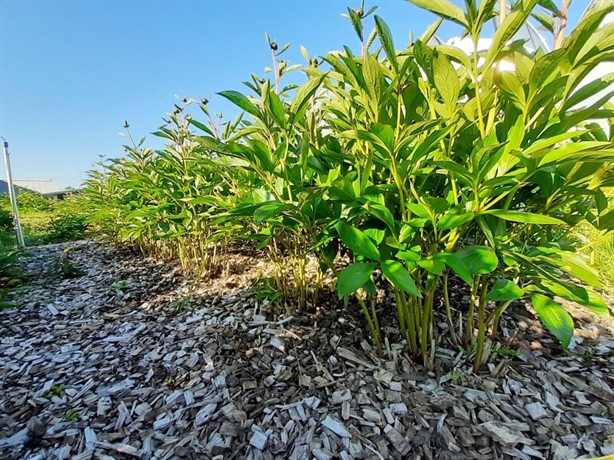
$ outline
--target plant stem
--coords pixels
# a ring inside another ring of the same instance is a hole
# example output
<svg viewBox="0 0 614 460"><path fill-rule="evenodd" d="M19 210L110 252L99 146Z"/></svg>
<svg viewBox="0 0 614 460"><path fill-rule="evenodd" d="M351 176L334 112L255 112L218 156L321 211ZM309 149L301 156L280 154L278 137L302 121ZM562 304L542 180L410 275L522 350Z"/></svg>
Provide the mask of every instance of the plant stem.
<svg viewBox="0 0 614 460"><path fill-rule="evenodd" d="M369 310L364 301L357 293L356 297L362 309L365 316L378 352L378 355L382 356L382 348L378 329L376 329L375 324L372 319Z"/></svg>
<svg viewBox="0 0 614 460"><path fill-rule="evenodd" d="M443 281L443 290L446 313L452 339L453 342L456 343L458 342L458 338L456 337L456 333L454 329L454 324L452 316L450 300L449 301L448 282L448 278L449 274L446 270Z"/></svg>
<svg viewBox="0 0 614 460"><path fill-rule="evenodd" d="M473 343L474 315L477 292L480 282L481 277L479 274L474 281L471 288L471 296L468 314L467 317L467 325L466 329L465 342L468 347Z"/></svg>
<svg viewBox="0 0 614 460"><path fill-rule="evenodd" d="M480 370L482 361L485 340L486 322L485 308L486 306L486 294L488 286L488 277L485 277L482 282L482 291L479 298L478 305L478 337L476 350L476 354L474 362L474 372L478 372Z"/></svg>
<svg viewBox="0 0 614 460"><path fill-rule="evenodd" d="M567 25L568 19L568 8L572 0L562 0L561 16L560 21L561 21L555 37L554 45L554 49L558 49L562 47L563 42L564 38L564 33Z"/></svg>

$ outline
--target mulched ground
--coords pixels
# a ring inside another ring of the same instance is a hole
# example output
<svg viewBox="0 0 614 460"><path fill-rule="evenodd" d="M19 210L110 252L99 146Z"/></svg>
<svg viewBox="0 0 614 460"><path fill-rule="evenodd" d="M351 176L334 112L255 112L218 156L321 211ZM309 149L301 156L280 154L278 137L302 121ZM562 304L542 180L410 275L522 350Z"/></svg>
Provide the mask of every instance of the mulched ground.
<svg viewBox="0 0 614 460"><path fill-rule="evenodd" d="M475 376L461 351L439 347L435 370L430 372L409 361L393 327L387 327L387 352L384 360L374 354L358 308L344 309L330 293L317 312L288 315L259 298L249 286L270 267L248 254L229 254L224 276L201 282L181 275L175 264L156 262L92 241L35 248L27 269L34 274L27 286L13 293L22 308L0 312L0 459L340 459L567 459L614 454L614 324L570 306L578 327L573 349L565 355L522 304L513 309L502 324L507 345L521 352L519 357L495 354L482 374ZM56 273L57 259L70 246L68 256L86 275L64 279ZM384 294L381 308L391 301Z"/></svg>

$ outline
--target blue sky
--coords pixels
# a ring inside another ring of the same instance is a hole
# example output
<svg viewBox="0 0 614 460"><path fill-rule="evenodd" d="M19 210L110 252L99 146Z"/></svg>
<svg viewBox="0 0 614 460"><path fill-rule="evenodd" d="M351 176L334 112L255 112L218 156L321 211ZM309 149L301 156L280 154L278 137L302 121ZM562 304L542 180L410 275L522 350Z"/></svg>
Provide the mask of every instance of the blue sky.
<svg viewBox="0 0 614 460"><path fill-rule="evenodd" d="M177 100L174 96L205 97L211 99L211 109L228 114L234 110L214 93L226 89L244 90L242 84L252 72L262 76L272 57L263 36L266 31L281 44L291 42L293 47L283 56L293 63L304 63L298 45L304 45L312 55L321 55L347 44L356 49L357 40L348 21L340 16L348 5L357 8L360 0L294 0L112 1L56 1L0 0L0 134L10 142L13 177L18 178L50 178L59 180L61 187L78 186L99 155L119 157L126 139L119 136L124 120L129 120L134 137L147 136L146 144L157 147L160 142L150 134L162 123L161 119ZM366 5L380 5L377 13L386 20L393 32L398 50L407 45L410 29L418 36L436 17L402 0L380 0ZM589 0L573 0L569 23L575 24ZM458 32L447 25L437 34L446 39Z"/></svg>

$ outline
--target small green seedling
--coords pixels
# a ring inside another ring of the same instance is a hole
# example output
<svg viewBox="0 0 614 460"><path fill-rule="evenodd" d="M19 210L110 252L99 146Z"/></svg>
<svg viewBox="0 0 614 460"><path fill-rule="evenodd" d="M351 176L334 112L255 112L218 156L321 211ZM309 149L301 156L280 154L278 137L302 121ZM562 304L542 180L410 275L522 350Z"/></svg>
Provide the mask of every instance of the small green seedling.
<svg viewBox="0 0 614 460"><path fill-rule="evenodd" d="M63 255L57 259L54 265L54 269L55 273L59 275L63 278L73 278L82 276L86 273L77 265L77 263L70 259L67 255Z"/></svg>
<svg viewBox="0 0 614 460"><path fill-rule="evenodd" d="M504 356L511 357L518 357L521 355L520 351L513 349L505 347L503 347L496 349L492 350L492 353Z"/></svg>
<svg viewBox="0 0 614 460"><path fill-rule="evenodd" d="M47 394L47 397L50 397L55 396L60 397L64 394L65 390L65 385L61 384L59 385L53 385Z"/></svg>
<svg viewBox="0 0 614 460"><path fill-rule="evenodd" d="M80 417L80 415L79 411L74 410L70 409L71 410L66 411L64 418L67 422L72 422L78 420Z"/></svg>
<svg viewBox="0 0 614 460"><path fill-rule="evenodd" d="M186 295L186 296L176 299L172 304L177 311L181 311L187 309L191 304L193 300L193 296L191 295Z"/></svg>

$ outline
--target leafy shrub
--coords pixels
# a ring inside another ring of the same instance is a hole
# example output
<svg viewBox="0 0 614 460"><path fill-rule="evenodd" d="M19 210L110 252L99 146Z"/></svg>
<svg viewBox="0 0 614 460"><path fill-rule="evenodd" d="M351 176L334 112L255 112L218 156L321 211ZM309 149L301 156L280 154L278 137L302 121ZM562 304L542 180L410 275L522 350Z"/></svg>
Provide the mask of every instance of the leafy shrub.
<svg viewBox="0 0 614 460"><path fill-rule="evenodd" d="M0 231L12 231L13 229L13 220L11 211L6 209L0 209Z"/></svg>
<svg viewBox="0 0 614 460"><path fill-rule="evenodd" d="M55 200L46 197L36 192L28 191L21 189L16 196L17 205L20 210L27 211L49 211L54 209Z"/></svg>
<svg viewBox="0 0 614 460"><path fill-rule="evenodd" d="M297 300L300 307L308 305L307 257L317 257L321 269L314 289L328 269L336 276L339 296L359 303L379 351L382 343L375 301L375 276L381 274L395 294L398 325L413 357L432 367L435 346L443 332L452 343L473 351L476 371L488 360L489 338L496 337L499 320L513 301L527 298L548 329L567 347L573 335L573 319L554 298L561 297L581 304L603 316L610 311L594 290L602 286L595 272L576 251L567 235L581 221L606 231L614 230L614 213L608 210L603 188L614 185L614 178L604 172L614 160L614 144L593 120L614 118L609 95L587 106L583 102L613 84L608 78L581 86L586 75L600 63L610 60L614 47L613 26L598 27L614 5L604 3L593 8L571 33L554 52L530 51L512 39L533 12L539 0L519 0L495 32L490 49L478 52L477 43L485 25L496 15L496 0L466 1L466 12L446 0L412 2L442 17L405 50L397 51L386 23L376 15L374 32L365 40L365 19L375 11L347 10L362 52L357 56L348 47L315 60L302 49L309 66L302 69L308 80L300 86L282 84L282 76L299 68L279 59L286 48L268 40L273 60L271 80L254 76L246 84L253 96L230 90L218 93L244 111L236 120L221 125L209 116L208 101L186 101L169 115L168 123L155 134L170 142L164 150L154 151L133 142L127 156L91 173L86 194L94 211L92 219L117 240L131 242L147 253L181 258L186 268L203 263L230 237L256 239L275 265L276 290ZM428 44L444 19L461 26L477 48L469 56L452 46ZM453 315L449 292L451 276L464 281L470 293L469 301ZM351 264L340 271L334 259L342 245L350 251ZM186 106L197 103L208 120L202 124L186 113ZM435 313L448 317L446 332L435 327ZM516 72L501 71L502 60L514 63ZM434 297L441 290L441 303Z"/></svg>
<svg viewBox="0 0 614 460"><path fill-rule="evenodd" d="M59 243L79 240L84 238L88 227L85 216L72 214L64 214L52 218L44 230L43 242L47 244Z"/></svg>

